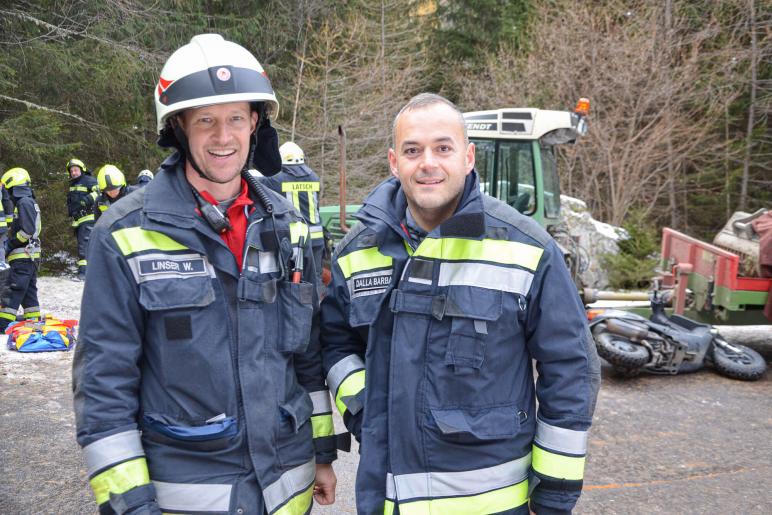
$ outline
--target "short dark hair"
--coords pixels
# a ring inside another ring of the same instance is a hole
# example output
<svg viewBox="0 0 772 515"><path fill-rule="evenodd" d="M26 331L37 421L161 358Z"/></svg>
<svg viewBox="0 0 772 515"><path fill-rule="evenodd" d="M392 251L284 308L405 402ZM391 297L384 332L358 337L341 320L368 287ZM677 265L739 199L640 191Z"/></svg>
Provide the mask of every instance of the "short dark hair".
<svg viewBox="0 0 772 515"><path fill-rule="evenodd" d="M396 147L396 128L398 120L402 114L406 112L423 108L436 104L445 104L458 114L459 119L464 137L464 144L468 145L469 141L465 122L463 114L460 110L454 103L442 96L434 93L425 92L414 96L402 107L393 120L392 129L392 147Z"/></svg>

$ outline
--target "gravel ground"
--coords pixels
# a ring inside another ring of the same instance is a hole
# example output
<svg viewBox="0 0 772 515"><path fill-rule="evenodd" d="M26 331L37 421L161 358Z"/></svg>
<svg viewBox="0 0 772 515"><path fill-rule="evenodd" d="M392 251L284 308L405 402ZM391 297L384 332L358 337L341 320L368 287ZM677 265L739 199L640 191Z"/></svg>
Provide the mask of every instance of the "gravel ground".
<svg viewBox="0 0 772 515"><path fill-rule="evenodd" d="M772 502L770 457L772 453L772 373L757 383L734 382L709 371L674 377L643 376L628 382L611 377L608 368L604 368L604 380L590 437L585 489L575 514L690 513L768 513ZM79 447L75 443L71 385L72 352L23 354L11 351L0 341L0 478L0 515L33 514L96 514ZM42 311L64 318L78 318L82 284L65 278L39 278ZM342 453L334 468L338 476L337 503L331 507L315 507L313 513L330 515L356 512L353 491L358 452ZM339 431L343 429L340 419L335 420Z"/></svg>

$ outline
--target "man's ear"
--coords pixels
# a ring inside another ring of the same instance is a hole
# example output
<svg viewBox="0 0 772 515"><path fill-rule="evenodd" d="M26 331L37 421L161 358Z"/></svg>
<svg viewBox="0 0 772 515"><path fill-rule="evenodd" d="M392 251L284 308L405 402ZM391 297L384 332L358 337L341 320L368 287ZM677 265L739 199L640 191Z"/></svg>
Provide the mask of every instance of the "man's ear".
<svg viewBox="0 0 772 515"><path fill-rule="evenodd" d="M469 143L467 147L466 152L465 158L466 160L467 174L471 172L475 165L475 152L476 148L474 143Z"/></svg>
<svg viewBox="0 0 772 515"><path fill-rule="evenodd" d="M391 147L388 151L388 159L390 167L390 171L393 176L399 179L398 172L397 161L397 157L395 152Z"/></svg>
<svg viewBox="0 0 772 515"><path fill-rule="evenodd" d="M257 111L256 110L252 110L250 114L251 118L251 133L255 133L259 119L259 115Z"/></svg>

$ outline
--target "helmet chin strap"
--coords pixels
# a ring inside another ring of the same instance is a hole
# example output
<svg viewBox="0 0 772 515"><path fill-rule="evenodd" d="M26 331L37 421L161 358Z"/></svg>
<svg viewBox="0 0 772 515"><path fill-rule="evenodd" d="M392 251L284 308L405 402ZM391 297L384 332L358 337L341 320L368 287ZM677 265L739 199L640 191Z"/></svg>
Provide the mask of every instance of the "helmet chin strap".
<svg viewBox="0 0 772 515"><path fill-rule="evenodd" d="M176 119L176 117L174 117L169 120L180 148L184 153L187 160L202 179L212 182L203 172L198 165L191 154L187 138L184 131Z"/></svg>

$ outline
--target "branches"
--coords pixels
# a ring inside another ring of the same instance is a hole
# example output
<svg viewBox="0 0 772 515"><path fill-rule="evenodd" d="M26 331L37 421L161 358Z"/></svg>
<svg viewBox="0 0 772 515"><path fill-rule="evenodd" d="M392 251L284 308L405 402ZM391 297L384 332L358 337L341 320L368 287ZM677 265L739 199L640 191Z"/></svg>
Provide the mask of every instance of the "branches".
<svg viewBox="0 0 772 515"><path fill-rule="evenodd" d="M75 114L48 107L24 100L0 94L0 99L13 102L20 103L31 109L37 109L67 117L77 120L86 126L95 129L108 129L106 126L87 120Z"/></svg>

